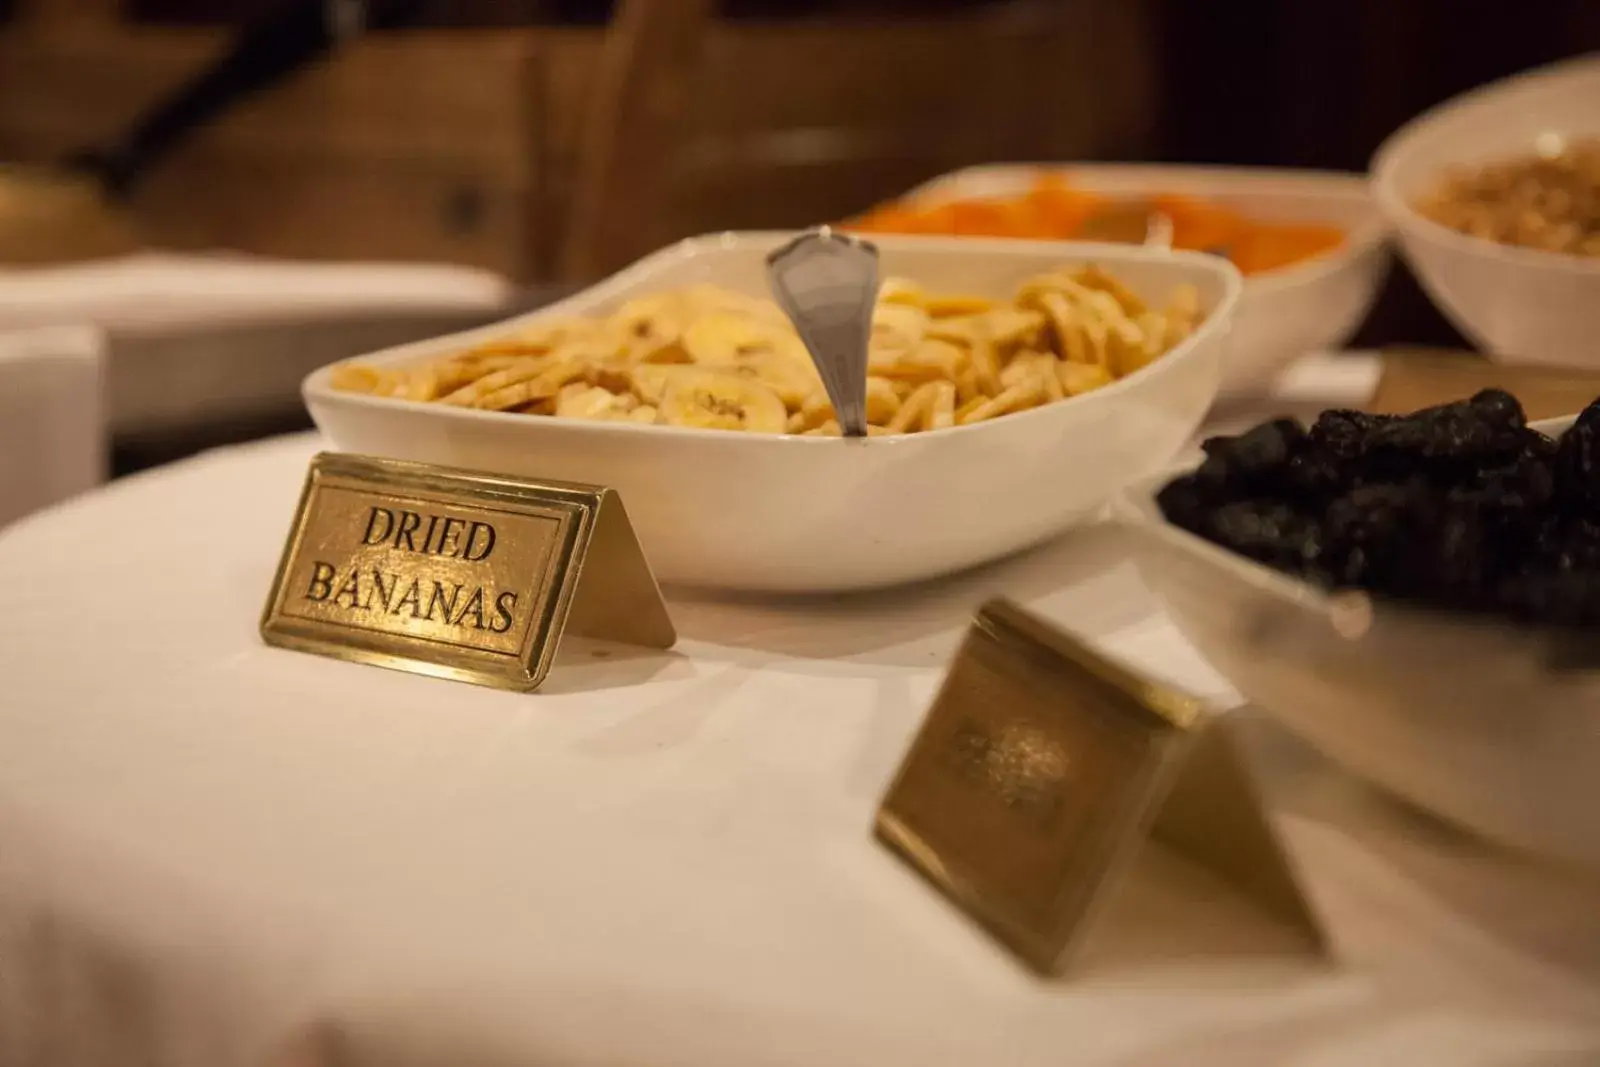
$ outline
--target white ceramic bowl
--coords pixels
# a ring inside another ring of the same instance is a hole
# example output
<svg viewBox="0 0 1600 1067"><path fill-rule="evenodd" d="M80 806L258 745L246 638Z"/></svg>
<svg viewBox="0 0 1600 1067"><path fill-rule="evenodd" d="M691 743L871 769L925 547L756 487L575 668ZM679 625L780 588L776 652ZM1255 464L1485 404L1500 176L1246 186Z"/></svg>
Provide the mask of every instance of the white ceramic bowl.
<svg viewBox="0 0 1600 1067"><path fill-rule="evenodd" d="M302 390L313 418L338 449L479 470L607 485L619 491L657 575L666 582L767 591L834 591L882 586L933 577L994 559L1050 538L1104 506L1120 489L1156 471L1183 447L1215 397L1223 346L1241 285L1236 270L1215 257L1129 247L889 237L879 242L882 273L907 276L935 289L1007 296L1027 277L1068 263L1097 262L1151 300L1162 300L1180 283L1196 285L1207 317L1193 335L1156 362L1100 391L988 422L913 435L855 440L747 434L497 413L336 392L327 367L307 377ZM404 364L427 360L545 318L605 312L636 294L707 282L753 295L766 295L764 256L792 235L744 233L697 238L661 251L575 297L498 326L400 347L365 358L367 363Z"/></svg>
<svg viewBox="0 0 1600 1067"><path fill-rule="evenodd" d="M1284 364L1307 352L1341 348L1366 317L1388 270L1387 224L1372 201L1364 175L1258 168L1150 165L1086 164L1080 165L1007 165L975 167L951 173L913 190L907 197L933 200L1006 197L1028 191L1041 174L1059 175L1084 190L1114 195L1136 195L1166 192L1198 196L1263 221L1330 224L1347 230L1347 240L1335 250L1283 269L1251 276L1245 282L1224 367L1223 393L1259 391Z"/></svg>
<svg viewBox="0 0 1600 1067"><path fill-rule="evenodd" d="M1242 694L1331 757L1405 798L1498 842L1547 853L1600 872L1600 673L1557 675L1542 664L1537 631L1499 623L1469 622L1420 611L1378 606L1364 635L1355 639L1335 597L1168 524L1153 499L1165 478L1120 497L1114 511L1134 532L1138 567L1187 637ZM1558 434L1570 419L1538 426Z"/></svg>
<svg viewBox="0 0 1600 1067"><path fill-rule="evenodd" d="M1491 84L1424 113L1388 137L1372 161L1372 179L1376 201L1398 231L1405 256L1433 301L1450 320L1480 347L1504 362L1600 367L1600 259L1553 254L1473 238L1427 220L1410 206L1453 166L1481 164L1533 151L1541 136L1600 136L1600 55L1555 65Z"/></svg>

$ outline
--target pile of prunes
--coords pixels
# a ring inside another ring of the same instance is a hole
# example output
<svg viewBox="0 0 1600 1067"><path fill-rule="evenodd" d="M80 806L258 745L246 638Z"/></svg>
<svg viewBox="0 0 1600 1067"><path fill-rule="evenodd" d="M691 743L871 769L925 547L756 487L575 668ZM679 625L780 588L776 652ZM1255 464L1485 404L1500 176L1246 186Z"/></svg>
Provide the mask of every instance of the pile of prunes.
<svg viewBox="0 0 1600 1067"><path fill-rule="evenodd" d="M1204 443L1205 461L1195 472L1170 482L1157 497L1168 521L1233 551L1331 589L1360 588L1385 597L1457 611L1497 613L1528 622L1570 626L1600 626L1600 399L1590 406L1558 442L1528 427L1520 402L1505 392L1490 389L1465 400L1396 417L1342 410L1325 411L1309 429L1289 419L1267 422L1239 436L1213 438Z"/></svg>

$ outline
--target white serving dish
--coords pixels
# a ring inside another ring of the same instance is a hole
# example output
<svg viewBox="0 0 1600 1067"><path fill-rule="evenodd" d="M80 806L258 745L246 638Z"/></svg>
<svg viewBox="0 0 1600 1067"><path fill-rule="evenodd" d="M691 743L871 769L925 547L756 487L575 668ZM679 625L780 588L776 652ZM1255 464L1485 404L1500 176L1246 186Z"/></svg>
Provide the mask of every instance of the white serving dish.
<svg viewBox="0 0 1600 1067"><path fill-rule="evenodd" d="M1116 195L1136 195L1166 192L1199 196L1263 221L1331 224L1347 230L1347 240L1336 249L1286 268L1246 278L1224 367L1223 393L1240 393L1261 389L1284 364L1308 352L1341 348L1364 320L1387 273L1387 225L1370 197L1365 176L1333 172L1255 168L1118 164L980 166L951 173L914 189L906 198L933 201L1011 196L1027 191L1042 174L1058 175L1086 191Z"/></svg>
<svg viewBox="0 0 1600 1067"><path fill-rule="evenodd" d="M1378 606L1364 635L1355 638L1338 598L1169 524L1153 499L1165 477L1124 494L1113 508L1133 532L1137 565L1187 638L1243 695L1331 757L1412 802L1498 842L1546 853L1600 872L1600 673L1556 675L1540 663L1538 631L1500 623L1463 621L1427 612ZM1561 433L1571 419L1536 424L1547 433Z"/></svg>
<svg viewBox="0 0 1600 1067"><path fill-rule="evenodd" d="M1214 399L1228 326L1241 289L1238 271L1215 257L1132 247L927 238L886 238L879 241L882 273L906 276L932 288L1006 297L1026 277L1072 262L1098 262L1151 300L1162 300L1180 283L1196 285L1207 317L1193 335L1155 363L1095 393L983 423L908 436L856 440L760 435L507 414L335 392L329 385L331 366L311 374L302 387L316 425L342 450L494 472L603 484L619 491L657 575L665 582L766 591L834 591L884 586L937 576L997 558L1050 538L1097 511L1120 489L1158 470L1182 448ZM397 365L427 360L546 318L605 312L636 294L707 282L752 295L766 295L764 256L792 234L732 233L693 239L665 249L570 299L496 326L391 349L362 361Z"/></svg>
<svg viewBox="0 0 1600 1067"><path fill-rule="evenodd" d="M1391 135L1375 154L1371 167L1375 200L1397 230L1407 260L1436 305L1466 335L1495 358L1508 363L1537 363L1575 367L1600 367L1600 260L1507 246L1462 234L1422 217L1410 205L1455 165L1479 165L1532 151L1543 135L1600 137L1600 56L1589 56L1502 80L1454 99L1419 116Z"/></svg>

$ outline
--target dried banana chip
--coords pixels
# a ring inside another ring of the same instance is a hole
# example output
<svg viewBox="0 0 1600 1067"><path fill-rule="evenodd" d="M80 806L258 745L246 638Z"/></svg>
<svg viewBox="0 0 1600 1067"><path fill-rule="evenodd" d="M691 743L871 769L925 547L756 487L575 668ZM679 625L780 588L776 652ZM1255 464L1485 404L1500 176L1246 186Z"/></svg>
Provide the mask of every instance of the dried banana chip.
<svg viewBox="0 0 1600 1067"><path fill-rule="evenodd" d="M988 298L969 295L937 295L926 298L922 305L927 314L934 319L971 316L991 311L997 307L997 302Z"/></svg>
<svg viewBox="0 0 1600 1067"><path fill-rule="evenodd" d="M707 314L696 319L683 333L682 343L690 358L696 363L721 365L762 354L794 353L799 337L767 320L740 313L721 311Z"/></svg>
<svg viewBox="0 0 1600 1067"><path fill-rule="evenodd" d="M908 379L916 382L954 379L970 359L966 350L944 341L928 340L910 349L869 350L868 368L871 375L894 379Z"/></svg>
<svg viewBox="0 0 1600 1067"><path fill-rule="evenodd" d="M443 403L462 406L471 406L484 397L535 377L546 368L551 357L536 357L519 360L509 366L489 373L462 386L441 398Z"/></svg>
<svg viewBox="0 0 1600 1067"><path fill-rule="evenodd" d="M917 307L901 304L880 302L874 310L869 345L872 351L905 351L915 348L923 341L928 323L927 315Z"/></svg>
<svg viewBox="0 0 1600 1067"><path fill-rule="evenodd" d="M1040 294L1040 302L1045 311L1055 343L1055 348L1063 358L1073 362L1086 363L1099 362L1090 348L1085 322L1085 316L1059 292L1051 291Z"/></svg>
<svg viewBox="0 0 1600 1067"><path fill-rule="evenodd" d="M892 419L902 405L902 400L894 385L887 378L869 377L866 384L866 418L869 423L885 424ZM831 401L819 385L818 390L806 399L799 412L791 418L791 426L798 425L802 429L811 429L829 419L836 419L836 414ZM800 419L797 425L794 419Z"/></svg>
<svg viewBox="0 0 1600 1067"><path fill-rule="evenodd" d="M1078 273L1075 280L1084 287L1110 294L1118 303L1124 316L1131 319L1145 313L1148 309L1145 303L1123 283L1097 266L1091 264Z"/></svg>
<svg viewBox="0 0 1600 1067"><path fill-rule="evenodd" d="M970 361L960 369L956 377L955 386L958 403L964 403L974 398L987 395L981 386L976 369Z"/></svg>
<svg viewBox="0 0 1600 1067"><path fill-rule="evenodd" d="M557 361L536 375L492 391L471 401L470 406L484 410L506 410L539 400L556 397L562 387L582 376L585 371L581 363Z"/></svg>
<svg viewBox="0 0 1600 1067"><path fill-rule="evenodd" d="M762 433L785 433L789 417L782 400L771 388L758 381L733 374L696 368L690 372L672 376L659 406L658 421L671 425L694 428L743 430Z"/></svg>
<svg viewBox="0 0 1600 1067"><path fill-rule="evenodd" d="M886 427L890 432L897 433L909 432L926 418L937 392L937 383L929 382L920 386L907 398Z"/></svg>
<svg viewBox="0 0 1600 1067"><path fill-rule="evenodd" d="M991 344L1003 349L1036 343L1046 324L1046 318L1038 309L1000 308L983 316L982 327Z"/></svg>
<svg viewBox="0 0 1600 1067"><path fill-rule="evenodd" d="M983 421L1036 405L1040 399L1041 391L1038 385L1030 382L1009 387L996 397L989 398L967 412L959 420L959 424L966 425Z"/></svg>
<svg viewBox="0 0 1600 1067"><path fill-rule="evenodd" d="M333 368L329 380L331 388L338 391L362 393L377 393L383 380L382 372L366 364L339 364Z"/></svg>
<svg viewBox="0 0 1600 1067"><path fill-rule="evenodd" d="M929 409L926 421L929 430L946 428L954 425L954 415L956 399L956 387L947 381L933 383L934 393L929 403Z"/></svg>
<svg viewBox="0 0 1600 1067"><path fill-rule="evenodd" d="M1067 396L1077 396L1109 384L1114 380L1109 370L1105 366L1064 362L1057 362L1055 367L1061 388Z"/></svg>
<svg viewBox="0 0 1600 1067"><path fill-rule="evenodd" d="M980 391L989 396L997 395L1002 389L999 377L1000 362L993 343L987 335L978 338L970 349L970 360Z"/></svg>
<svg viewBox="0 0 1600 1067"><path fill-rule="evenodd" d="M561 390L556 399L555 414L560 417L594 419L610 419L625 416L638 406L638 401L630 393L617 394L604 389L579 382L570 384Z"/></svg>
<svg viewBox="0 0 1600 1067"><path fill-rule="evenodd" d="M803 361L775 351L766 351L724 364L715 365L716 369L761 381L776 391L789 410L799 409L822 385L820 377L810 359Z"/></svg>
<svg viewBox="0 0 1600 1067"><path fill-rule="evenodd" d="M892 276L882 280L879 288L878 299L880 303L902 304L918 308L924 307L928 299L926 294L920 286L907 279Z"/></svg>
<svg viewBox="0 0 1600 1067"><path fill-rule="evenodd" d="M347 363L334 368L330 383L340 391L525 414L818 436L838 435L837 419L802 341L774 302L706 284L674 291L634 295L606 315L538 321L451 355L397 370ZM977 422L1086 393L1139 370L1191 335L1202 319L1198 293L1192 286L1175 289L1159 311L1109 272L1093 265L1066 268L1026 280L1009 303L977 294L929 292L910 279L886 278L874 310L868 355L867 416L871 435L914 433Z"/></svg>

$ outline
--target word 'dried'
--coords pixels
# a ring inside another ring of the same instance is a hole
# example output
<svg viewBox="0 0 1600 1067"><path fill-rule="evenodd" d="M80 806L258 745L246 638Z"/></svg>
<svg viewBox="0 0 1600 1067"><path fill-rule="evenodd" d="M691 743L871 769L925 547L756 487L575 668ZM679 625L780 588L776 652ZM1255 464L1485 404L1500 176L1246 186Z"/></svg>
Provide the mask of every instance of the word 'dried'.
<svg viewBox="0 0 1600 1067"><path fill-rule="evenodd" d="M309 518L304 550L288 580L283 614L512 654L518 652L526 636L526 616L518 612L519 604L546 576L559 535L559 519L418 500L401 505L372 503L371 494L352 488L326 486L320 491L318 512Z"/></svg>
<svg viewBox="0 0 1600 1067"><path fill-rule="evenodd" d="M658 590L616 494L602 487L515 479L365 457L322 454L314 460L261 626L268 643L347 659L516 689L535 689L549 670L570 614L573 629L595 636L669 648L676 638Z"/></svg>

